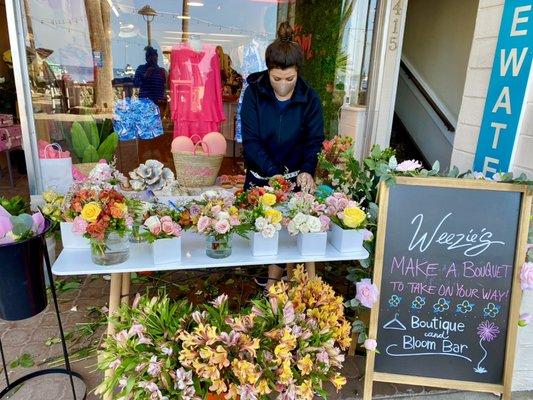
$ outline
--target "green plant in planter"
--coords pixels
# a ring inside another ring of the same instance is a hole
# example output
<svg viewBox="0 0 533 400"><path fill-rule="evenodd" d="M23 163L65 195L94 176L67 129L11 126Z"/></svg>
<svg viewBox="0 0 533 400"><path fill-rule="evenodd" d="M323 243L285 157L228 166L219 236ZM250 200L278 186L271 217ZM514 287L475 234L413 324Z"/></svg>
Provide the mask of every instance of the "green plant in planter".
<svg viewBox="0 0 533 400"><path fill-rule="evenodd" d="M9 199L0 195L0 204L10 215L17 216L29 212L30 207L26 200L20 196L15 196Z"/></svg>
<svg viewBox="0 0 533 400"><path fill-rule="evenodd" d="M81 163L95 163L102 159L111 162L118 146L118 134L103 128L99 131L98 126L95 121L89 121L84 123L74 122L71 129L71 136L72 148L76 156Z"/></svg>

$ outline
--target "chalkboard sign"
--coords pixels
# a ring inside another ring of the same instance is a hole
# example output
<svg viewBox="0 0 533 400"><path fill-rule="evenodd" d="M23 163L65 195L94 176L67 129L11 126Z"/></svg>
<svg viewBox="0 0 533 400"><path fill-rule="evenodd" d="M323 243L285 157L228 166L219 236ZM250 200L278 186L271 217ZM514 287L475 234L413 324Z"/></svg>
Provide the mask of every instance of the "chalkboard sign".
<svg viewBox="0 0 533 400"><path fill-rule="evenodd" d="M373 311L369 336L377 339L379 353L370 355L367 365L372 372L368 379L471 389L503 392L507 369L512 367L509 356L513 359L519 298L518 272L525 256L520 246L525 247L525 200L531 201L524 186L448 179L400 178L397 185L390 188L382 187L375 271L375 283L380 287L380 302Z"/></svg>

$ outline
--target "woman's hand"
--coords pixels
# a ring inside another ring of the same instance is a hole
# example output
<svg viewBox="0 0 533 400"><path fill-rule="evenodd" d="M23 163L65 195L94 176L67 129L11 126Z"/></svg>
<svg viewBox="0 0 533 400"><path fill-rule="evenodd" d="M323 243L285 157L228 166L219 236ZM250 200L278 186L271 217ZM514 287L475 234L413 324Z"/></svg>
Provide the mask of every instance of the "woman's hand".
<svg viewBox="0 0 533 400"><path fill-rule="evenodd" d="M303 192L308 193L313 193L316 189L316 187L314 179L312 175L304 172L305 173L300 173L297 178L297 184L301 189Z"/></svg>

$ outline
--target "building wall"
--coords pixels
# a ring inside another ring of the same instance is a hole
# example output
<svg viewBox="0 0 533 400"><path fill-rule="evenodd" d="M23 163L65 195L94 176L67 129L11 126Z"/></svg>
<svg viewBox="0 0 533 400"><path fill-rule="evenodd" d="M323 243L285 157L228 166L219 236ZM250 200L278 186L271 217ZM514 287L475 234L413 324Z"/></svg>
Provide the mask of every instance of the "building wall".
<svg viewBox="0 0 533 400"><path fill-rule="evenodd" d="M459 115L459 120L454 142L454 149L452 155L452 165L456 165L462 172L472 168L485 102L497 41L504 0L480 0L478 13L467 73L462 105ZM526 173L531 180L533 177L533 78L530 78L528 90L522 115L523 120L516 145L516 154L511 168L514 173ZM526 390L533 390L533 360L531 356L533 349L533 325L519 330L518 344L513 383L513 390L517 391ZM533 292L524 292L521 312L533 312Z"/></svg>
<svg viewBox="0 0 533 400"><path fill-rule="evenodd" d="M463 90L478 6L478 0L441 0L437 1L417 0L409 0L408 7L402 54L410 63L450 113L455 121L458 117L462 99Z"/></svg>

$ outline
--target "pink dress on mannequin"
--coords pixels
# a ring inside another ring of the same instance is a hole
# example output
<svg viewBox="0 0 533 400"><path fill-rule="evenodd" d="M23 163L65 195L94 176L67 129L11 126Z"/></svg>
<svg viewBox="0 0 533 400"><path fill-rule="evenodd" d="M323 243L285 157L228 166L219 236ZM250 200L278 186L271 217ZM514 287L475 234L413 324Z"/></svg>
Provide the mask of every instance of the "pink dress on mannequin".
<svg viewBox="0 0 533 400"><path fill-rule="evenodd" d="M220 62L213 45L203 45L201 51L196 51L187 44L180 44L173 47L171 54L170 83L171 97L170 105L172 118L174 122L174 137L181 136L187 136L191 137L197 135L201 138L207 133L215 131L220 132L221 122L225 120L222 101L222 89L220 71Z"/></svg>

